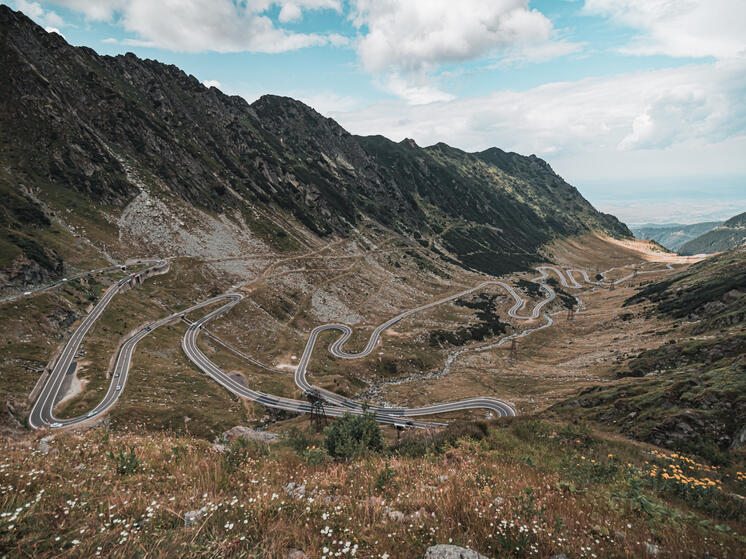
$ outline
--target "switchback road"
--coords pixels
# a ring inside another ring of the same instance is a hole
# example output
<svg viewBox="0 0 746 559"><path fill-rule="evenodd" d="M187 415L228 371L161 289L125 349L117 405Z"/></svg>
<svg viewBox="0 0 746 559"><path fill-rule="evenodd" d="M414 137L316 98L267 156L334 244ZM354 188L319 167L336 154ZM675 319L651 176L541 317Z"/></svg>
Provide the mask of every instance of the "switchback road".
<svg viewBox="0 0 746 559"><path fill-rule="evenodd" d="M311 413L312 402L275 396L247 388L233 379L207 358L197 345L197 338L204 325L227 312L243 298L240 294L230 293L214 297L143 327L123 342L118 353L111 382L105 396L95 408L83 416L67 419L59 419L54 416L54 408L59 399L65 375L70 368L84 336L100 316L109 303L137 274L133 274L112 285L67 341L31 411L29 423L32 428L50 427L55 428L69 427L90 421L104 413L114 405L125 388L133 353L138 342L155 329L201 308L221 302L223 305L190 324L182 340L182 348L186 356L202 371L232 393L268 407L299 413ZM329 330L337 330L342 333L328 348L335 357L346 359L357 359L367 356L380 342L381 333L407 317L491 286L499 286L513 298L514 302L508 313L511 317L522 320L534 320L540 317L543 309L555 299L555 291L546 282L550 272L557 275L562 286L573 289L583 288L572 273L579 273L588 284L602 286L621 283L639 274L656 272L660 270L633 273L612 282L591 281L585 270L575 269L567 270L566 274L554 266L541 266L536 269L541 275L531 281L537 282L546 295L527 315L519 313L527 303L509 284L498 280L485 281L474 287L404 312L388 320L374 329L364 349L358 353L348 353L342 348L353 332L346 324L325 324L314 329L310 335L294 376L296 384L306 396L326 400L325 414L338 417L346 413L363 414L363 406L359 402L313 386L306 379L308 364L320 333ZM492 397L477 397L418 408L369 408L378 422L400 426L431 427L443 424L414 421L411 417L474 409L485 409L502 416L516 415L515 409L508 403ZM524 336L531 332L551 325L552 318L544 312L545 324L502 338L497 342L481 348L494 347L512 338ZM155 264L141 272L142 277L167 272L168 264L164 261L146 261ZM602 273L603 277L613 269Z"/></svg>

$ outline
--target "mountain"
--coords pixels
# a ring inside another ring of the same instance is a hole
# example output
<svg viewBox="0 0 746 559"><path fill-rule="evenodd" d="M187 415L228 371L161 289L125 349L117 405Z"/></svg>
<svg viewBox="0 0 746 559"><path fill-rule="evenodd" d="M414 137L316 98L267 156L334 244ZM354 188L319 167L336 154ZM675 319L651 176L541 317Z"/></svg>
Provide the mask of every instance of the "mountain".
<svg viewBox="0 0 746 559"><path fill-rule="evenodd" d="M672 318L677 337L658 347L641 351L615 372L620 379L635 377L633 382L594 386L554 408L566 416L590 418L609 425L634 438L676 450L695 453L717 464L728 461L728 453L741 448L746 442L746 363L744 356L746 341L746 246L709 257L672 276L645 286L624 303L630 312L628 318Z"/></svg>
<svg viewBox="0 0 746 559"><path fill-rule="evenodd" d="M252 104L204 85L178 68L132 55L101 56L89 48L70 46L59 34L46 32L21 13L0 5L0 62L6 76L0 87L0 192L7 202L0 211L0 290L60 277L84 258L115 258L133 254L189 254L210 252L208 245L226 247L226 255L248 249L286 252L330 236L347 235L362 223L375 223L428 247L437 255L483 272L497 274L528 267L542 245L555 238L596 231L624 238L632 233L614 217L599 213L543 160L494 149L470 154L443 144L422 148L411 141L396 143L379 136L359 138L302 103L288 98L266 95Z"/></svg>
<svg viewBox="0 0 746 559"><path fill-rule="evenodd" d="M672 251L678 251L681 246L687 242L722 225L723 222L703 222L688 225L682 224L668 224L664 225L656 224L648 224L632 226L631 230L635 237L639 239L649 239L657 242L666 248Z"/></svg>
<svg viewBox="0 0 746 559"><path fill-rule="evenodd" d="M746 211L731 218L718 227L686 243L680 247L679 253L683 255L689 255L720 252L740 246L746 242Z"/></svg>

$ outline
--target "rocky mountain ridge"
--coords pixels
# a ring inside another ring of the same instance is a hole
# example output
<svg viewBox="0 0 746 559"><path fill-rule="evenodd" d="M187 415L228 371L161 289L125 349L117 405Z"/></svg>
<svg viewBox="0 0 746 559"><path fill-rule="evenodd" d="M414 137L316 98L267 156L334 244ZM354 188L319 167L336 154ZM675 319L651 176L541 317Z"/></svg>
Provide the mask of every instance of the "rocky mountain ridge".
<svg viewBox="0 0 746 559"><path fill-rule="evenodd" d="M164 219L173 228L210 229L215 218L229 222L225 231L242 230L249 247L261 242L271 250L283 252L331 235L346 235L360 223L377 223L469 268L496 274L526 267L537 258L539 247L554 238L597 231L617 236L632 235L617 219L598 212L540 158L509 153L493 148L473 155L443 144L422 148L411 142L396 143L379 136L359 138L297 100L267 95L252 103L205 86L176 67L133 55L101 56L88 47L71 47L60 35L46 32L21 13L0 5L0 62L8 77L0 85L0 193L10 201L0 212L0 268L6 289L60 276L70 261L69 246L77 244L69 232L106 252L130 254L135 250L166 254L178 248L157 239L178 239L178 232L139 242L138 235L120 231L121 215L142 193L171 211Z"/></svg>

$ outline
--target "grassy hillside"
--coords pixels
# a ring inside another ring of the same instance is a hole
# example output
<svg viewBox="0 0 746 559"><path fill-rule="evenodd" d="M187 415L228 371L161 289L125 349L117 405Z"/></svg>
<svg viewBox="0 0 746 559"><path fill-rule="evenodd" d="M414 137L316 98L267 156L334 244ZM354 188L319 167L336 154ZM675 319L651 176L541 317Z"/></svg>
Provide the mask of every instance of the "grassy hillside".
<svg viewBox="0 0 746 559"><path fill-rule="evenodd" d="M391 437L382 450L350 461L333 461L325 454L323 437L301 432L273 445L238 440L226 447L215 447L202 440L163 434L112 433L101 427L82 434L61 435L44 443L3 443L0 537L0 552L33 557L158 556L284 557L294 548L312 557L420 558L429 545L449 543L471 548L489 557L547 557L560 552L569 557L737 557L746 553L743 498L735 496L746 488L746 474L734 468L717 468L684 455L664 453L595 434L585 426L518 418L508 423L457 425L438 435L411 433L397 443ZM192 510L193 522L185 527L185 515Z"/></svg>
<svg viewBox="0 0 746 559"><path fill-rule="evenodd" d="M728 250L743 245L746 241L746 212L731 218L716 228L682 245L679 250L680 254L685 255L712 253Z"/></svg>
<svg viewBox="0 0 746 559"><path fill-rule="evenodd" d="M727 463L742 456L746 435L746 285L746 249L737 249L704 260L665 280L648 285L625 302L632 314L647 316L661 314L677 320L673 324L677 336L663 346L641 352L616 371L617 376L631 379L618 385L593 387L553 408L565 416L590 418L613 426L629 436L673 449L696 453L718 463Z"/></svg>
<svg viewBox="0 0 746 559"><path fill-rule="evenodd" d="M649 239L654 240L669 250L676 252L684 244L708 232L721 225L724 222L704 222L685 225L681 224L661 225L652 224L648 225L642 225L631 227L633 234L640 239Z"/></svg>

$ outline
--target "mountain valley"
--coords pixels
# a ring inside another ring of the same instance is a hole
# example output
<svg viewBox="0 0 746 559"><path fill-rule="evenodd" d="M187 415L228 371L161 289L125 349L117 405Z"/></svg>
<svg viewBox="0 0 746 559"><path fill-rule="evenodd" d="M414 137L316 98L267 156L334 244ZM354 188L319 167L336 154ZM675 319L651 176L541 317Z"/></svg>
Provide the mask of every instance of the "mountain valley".
<svg viewBox="0 0 746 559"><path fill-rule="evenodd" d="M494 148L469 153L442 143L425 147L380 136L357 136L298 100L267 94L252 103L205 85L176 67L130 55L104 56L42 29L21 13L0 4L0 63L6 71L0 89L0 310L4 325L0 346L0 557L139 557L418 557L445 543L494 557L739 557L746 553L746 256L741 215L680 246L637 239L618 218L598 211L544 160Z"/></svg>

